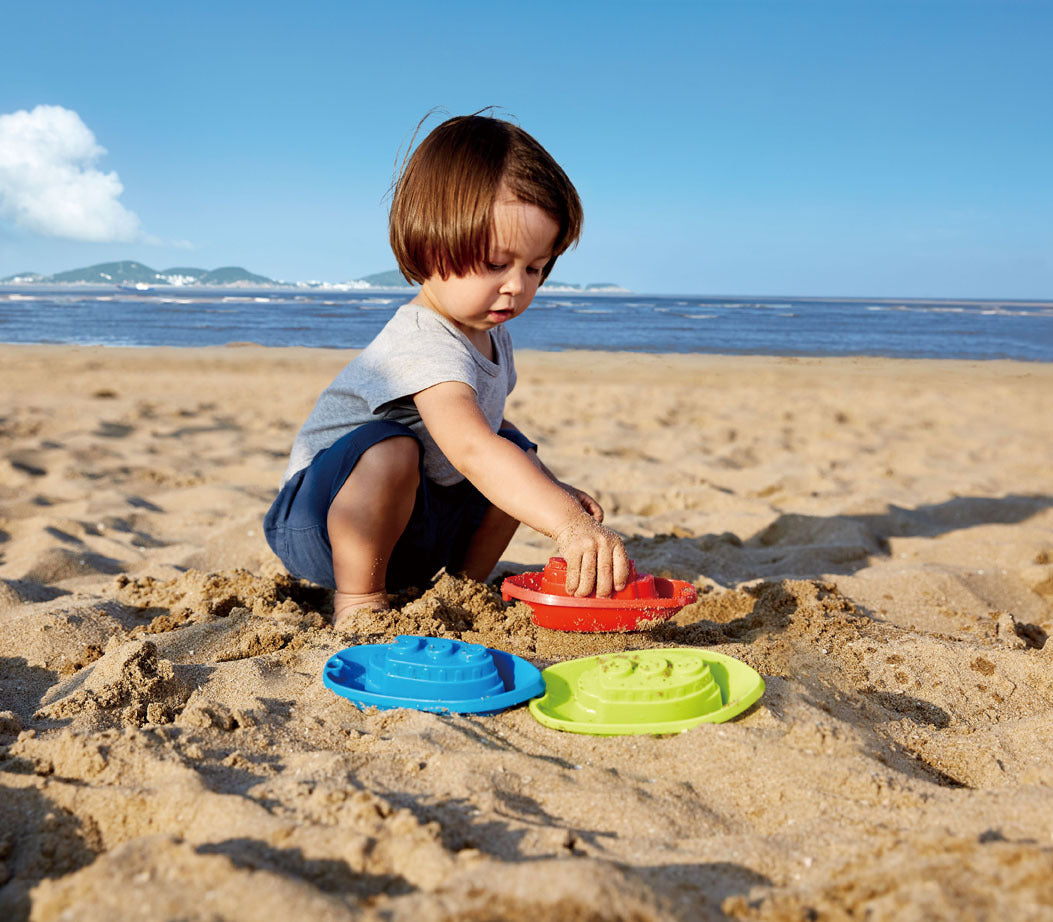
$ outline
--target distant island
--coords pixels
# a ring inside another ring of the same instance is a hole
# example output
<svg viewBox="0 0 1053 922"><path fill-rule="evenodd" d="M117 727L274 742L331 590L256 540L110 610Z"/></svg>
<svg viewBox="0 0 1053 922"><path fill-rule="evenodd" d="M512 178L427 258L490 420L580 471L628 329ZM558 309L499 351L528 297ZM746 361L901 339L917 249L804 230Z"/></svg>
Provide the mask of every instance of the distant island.
<svg viewBox="0 0 1053 922"><path fill-rule="evenodd" d="M19 285L45 284L94 285L110 285L133 290L143 291L162 286L189 287L281 287L347 290L381 288L413 288L397 269L372 274L356 280L335 283L315 281L290 282L271 279L236 266L222 267L210 270L193 267L174 267L159 271L138 262L126 260L99 264L67 271L48 276L33 272L26 272L0 279L0 284ZM607 293L629 291L614 283L595 283L584 285L556 281L549 279L541 289L548 292Z"/></svg>
<svg viewBox="0 0 1053 922"><path fill-rule="evenodd" d="M222 267L211 271L194 267L174 267L160 272L135 261L121 261L94 265L62 272L49 276L31 272L23 273L0 280L3 284L97 284L153 287L157 285L172 285L176 286L193 285L207 286L248 285L275 285L272 280L239 267Z"/></svg>

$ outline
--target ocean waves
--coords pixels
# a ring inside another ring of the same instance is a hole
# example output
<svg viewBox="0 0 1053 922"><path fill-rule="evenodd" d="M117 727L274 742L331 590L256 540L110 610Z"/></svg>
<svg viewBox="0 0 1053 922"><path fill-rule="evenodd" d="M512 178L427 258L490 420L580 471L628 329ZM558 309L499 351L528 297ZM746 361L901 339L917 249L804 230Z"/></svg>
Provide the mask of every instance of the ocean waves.
<svg viewBox="0 0 1053 922"><path fill-rule="evenodd" d="M616 351L797 355L870 355L874 356L1053 361L1053 302L649 296L620 294L566 295L538 295L532 307L508 327L518 347L550 350L593 349ZM360 348L366 344L410 294L401 292L291 292L282 289L127 292L102 288L0 287L0 339L6 342L128 346L205 346L248 341L270 346Z"/></svg>

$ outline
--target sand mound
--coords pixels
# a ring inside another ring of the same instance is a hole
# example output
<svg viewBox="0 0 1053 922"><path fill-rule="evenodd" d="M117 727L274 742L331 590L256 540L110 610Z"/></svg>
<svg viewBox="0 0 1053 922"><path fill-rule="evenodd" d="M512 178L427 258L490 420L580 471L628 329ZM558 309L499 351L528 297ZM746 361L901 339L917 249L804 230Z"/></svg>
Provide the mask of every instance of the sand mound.
<svg viewBox="0 0 1053 922"><path fill-rule="evenodd" d="M169 723L179 712L189 697L192 689L188 681L177 674L171 662L158 657L156 645L148 641L135 641L118 646L105 654L72 682L80 687L66 694L64 686L59 686L54 696L49 695L47 704L38 713L37 717L53 720L88 717L92 728L101 728L116 719L133 725Z"/></svg>
<svg viewBox="0 0 1053 922"><path fill-rule="evenodd" d="M72 910L85 922L105 922L122 916L131 900L141 918L176 918L204 922L220 918L272 918L279 912L287 918L311 918L325 922L358 919L391 920L395 922L453 922L457 920L528 922L552 913L570 922L599 919L644 922L663 918L656 901L639 894L639 882L626 872L586 860L544 861L503 870L501 886L495 888L491 862L474 862L475 866L450 875L451 879L425 895L408 896L391 905L379 895L391 876L381 871L340 874L329 861L310 861L253 843L213 850L193 847L179 839L156 837L124 844L85 869L56 882L44 881L34 898L33 922L65 919ZM380 904L376 910L354 911L346 904L351 897ZM597 914L596 906L611 906L612 910Z"/></svg>
<svg viewBox="0 0 1053 922"><path fill-rule="evenodd" d="M852 861L838 870L828 882L815 884L798 894L767 897L752 905L740 896L726 902L724 909L734 919L795 922L808 918L850 919L856 917L854 909L862 903L867 906L867 919L882 922L907 918L981 920L997 917L1032 921L1047 918L1053 902L1053 849L1030 843L1022 844L1006 842L996 831L990 831L969 842L955 837L911 837L902 839L861 865Z"/></svg>

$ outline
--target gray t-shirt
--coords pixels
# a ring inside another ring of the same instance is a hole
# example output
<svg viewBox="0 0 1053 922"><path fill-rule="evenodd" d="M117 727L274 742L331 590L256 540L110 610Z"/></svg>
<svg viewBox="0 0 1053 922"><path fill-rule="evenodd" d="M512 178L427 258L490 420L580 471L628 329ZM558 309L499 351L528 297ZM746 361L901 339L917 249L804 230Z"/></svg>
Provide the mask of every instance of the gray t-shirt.
<svg viewBox="0 0 1053 922"><path fill-rule="evenodd" d="M349 432L370 421L385 419L400 422L411 428L423 442L425 476L440 485L450 485L464 479L440 451L423 424L411 395L431 386L448 381L464 382L475 390L480 409L495 433L500 428L506 398L516 383L511 338L503 325L491 330L495 361L488 361L456 327L438 313L420 304L403 305L375 338L358 356L351 360L321 395L295 440L282 484L310 463L317 452L328 447Z"/></svg>

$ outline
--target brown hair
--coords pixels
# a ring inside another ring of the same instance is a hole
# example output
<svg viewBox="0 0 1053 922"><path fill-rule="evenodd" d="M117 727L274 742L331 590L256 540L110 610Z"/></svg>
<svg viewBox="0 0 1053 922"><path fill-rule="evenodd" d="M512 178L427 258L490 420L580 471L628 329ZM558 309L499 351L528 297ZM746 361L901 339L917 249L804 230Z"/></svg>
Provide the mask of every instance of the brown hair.
<svg viewBox="0 0 1053 922"><path fill-rule="evenodd" d="M564 171L536 140L513 123L487 116L473 115L450 118L435 128L417 147L395 182L389 219L390 242L401 272L409 280L421 283L435 273L443 278L466 275L482 266L489 257L494 203L500 185L505 184L518 201L540 207L559 227L551 258L541 272L542 281L547 278L559 255L578 242L584 217L578 194Z"/></svg>

